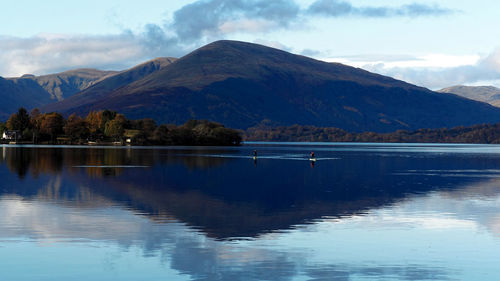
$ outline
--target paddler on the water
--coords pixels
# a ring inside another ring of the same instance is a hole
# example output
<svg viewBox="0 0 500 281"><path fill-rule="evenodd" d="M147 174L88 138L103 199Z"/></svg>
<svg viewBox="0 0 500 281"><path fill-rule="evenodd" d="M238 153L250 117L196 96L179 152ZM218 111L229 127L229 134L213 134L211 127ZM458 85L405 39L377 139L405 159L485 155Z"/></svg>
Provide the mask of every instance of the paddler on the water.
<svg viewBox="0 0 500 281"><path fill-rule="evenodd" d="M257 150L253 150L253 157L256 158L257 156Z"/></svg>
<svg viewBox="0 0 500 281"><path fill-rule="evenodd" d="M309 161L310 159L311 168L314 168L315 162L316 162L315 153L313 152L310 153L310 157Z"/></svg>

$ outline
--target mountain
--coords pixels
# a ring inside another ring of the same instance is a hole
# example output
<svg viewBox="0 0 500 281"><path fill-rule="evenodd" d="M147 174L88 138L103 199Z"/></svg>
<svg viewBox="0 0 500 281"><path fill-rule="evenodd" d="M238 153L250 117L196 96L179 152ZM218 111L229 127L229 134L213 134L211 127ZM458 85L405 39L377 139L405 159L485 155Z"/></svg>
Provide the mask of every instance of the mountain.
<svg viewBox="0 0 500 281"><path fill-rule="evenodd" d="M4 78L0 77L0 98L3 100L0 104L0 120L5 120L20 107L24 107L29 110L66 98L88 87L98 81L116 73L112 71L102 71L91 69L78 69L55 74L41 76L27 75L17 78Z"/></svg>
<svg viewBox="0 0 500 281"><path fill-rule="evenodd" d="M130 118L152 118L161 123L182 123L189 119L207 119L219 122L234 128L246 128L265 122L280 125L298 124L340 128L349 131L368 131L387 132L399 129L437 128L493 122L500 122L500 110L487 104L467 99L451 94L438 93L388 77L337 63L329 63L255 44L233 41L218 41L198 49L163 68L128 84L101 91L90 91L109 78L70 98L43 108L46 111L57 111L69 114L74 112L84 116L91 110L110 109L124 113Z"/></svg>
<svg viewBox="0 0 500 281"><path fill-rule="evenodd" d="M492 86L467 86L459 85L455 86L446 88L437 91L443 93L452 93L466 98L475 100L485 102L497 107L500 107L500 89Z"/></svg>
<svg viewBox="0 0 500 281"><path fill-rule="evenodd" d="M111 76L117 73L116 71L104 71L93 69L78 69L54 74L39 76L29 75L24 75L19 78L9 78L7 79L15 82L23 80L32 80L40 87L44 89L53 101L59 101L71 96L85 89L103 79Z"/></svg>
<svg viewBox="0 0 500 281"><path fill-rule="evenodd" d="M0 120L7 120L11 114L17 111L19 107L24 107L29 109L37 107L51 102L50 97L45 90L34 81L30 79L23 79L9 80L0 77L0 95L1 99L0 106Z"/></svg>
<svg viewBox="0 0 500 281"><path fill-rule="evenodd" d="M78 107L84 104L90 103L94 100L105 98L107 94L113 91L143 78L164 68L174 62L177 59L169 57L157 58L136 66L134 67L105 78L95 83L82 91L77 95L61 103L59 103L41 108L45 111L69 112L61 107L63 105L68 108L73 108Z"/></svg>
<svg viewBox="0 0 500 281"><path fill-rule="evenodd" d="M20 107L24 107L29 110L36 107L42 107L53 102L63 100L77 93L85 94L87 90L94 94L105 93L130 83L161 69L176 60L174 58L158 58L124 71L105 71L94 69L77 69L54 74L39 76L27 74L17 78L0 78L0 97L4 100L0 106L0 120L5 120Z"/></svg>

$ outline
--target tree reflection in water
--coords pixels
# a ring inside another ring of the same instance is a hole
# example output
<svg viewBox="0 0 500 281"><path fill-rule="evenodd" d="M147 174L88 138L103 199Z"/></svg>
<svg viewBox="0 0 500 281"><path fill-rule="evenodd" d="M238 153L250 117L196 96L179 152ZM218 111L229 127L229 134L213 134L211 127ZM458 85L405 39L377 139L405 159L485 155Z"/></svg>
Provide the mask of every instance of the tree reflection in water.
<svg viewBox="0 0 500 281"><path fill-rule="evenodd" d="M400 175L401 171L427 170L464 169L470 168L481 169L496 165L496 159L472 159L454 156L431 158L423 157L417 158L396 156L392 157L375 154L370 155L347 152L332 152L342 160L319 161L314 169L310 169L308 161L292 161L262 158L256 166L250 155L251 148L180 148L162 149L146 148L28 147L3 147L2 161L9 170L18 175L15 181L10 174L5 180L19 183L3 187L3 194L17 194L23 196L40 196L50 200L72 201L80 205L94 205L98 202L119 204L132 209L157 221L168 220L174 217L196 228L217 239L231 239L237 237L254 237L273 231L290 229L299 224L310 223L325 217L342 217L365 213L369 210L397 202L411 196L436 190L459 189L465 184L478 181L478 177L446 177L414 174Z"/></svg>

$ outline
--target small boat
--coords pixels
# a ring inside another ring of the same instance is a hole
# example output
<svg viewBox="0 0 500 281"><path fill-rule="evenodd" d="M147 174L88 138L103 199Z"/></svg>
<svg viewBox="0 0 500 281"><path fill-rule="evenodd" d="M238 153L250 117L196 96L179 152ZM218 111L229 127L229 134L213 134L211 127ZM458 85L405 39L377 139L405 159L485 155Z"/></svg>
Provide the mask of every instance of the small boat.
<svg viewBox="0 0 500 281"><path fill-rule="evenodd" d="M311 152L310 154L310 158L308 159L312 162L315 162L316 161L316 157L314 152Z"/></svg>
<svg viewBox="0 0 500 281"><path fill-rule="evenodd" d="M257 160L257 150L254 150L253 153L253 159L254 161Z"/></svg>

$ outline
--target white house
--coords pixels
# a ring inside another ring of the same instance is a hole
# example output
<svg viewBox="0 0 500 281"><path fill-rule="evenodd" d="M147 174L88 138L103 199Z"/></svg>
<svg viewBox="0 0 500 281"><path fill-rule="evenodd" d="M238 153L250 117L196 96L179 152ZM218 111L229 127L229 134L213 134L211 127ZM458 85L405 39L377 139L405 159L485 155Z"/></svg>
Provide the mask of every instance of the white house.
<svg viewBox="0 0 500 281"><path fill-rule="evenodd" d="M3 139L12 140L17 140L20 136L20 131L16 130L5 130L2 136Z"/></svg>

